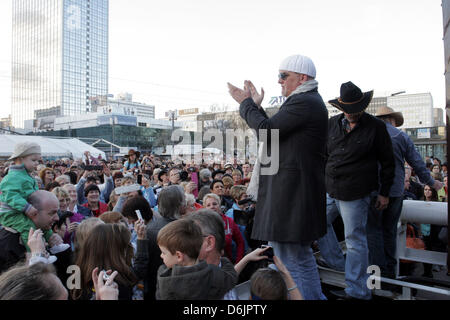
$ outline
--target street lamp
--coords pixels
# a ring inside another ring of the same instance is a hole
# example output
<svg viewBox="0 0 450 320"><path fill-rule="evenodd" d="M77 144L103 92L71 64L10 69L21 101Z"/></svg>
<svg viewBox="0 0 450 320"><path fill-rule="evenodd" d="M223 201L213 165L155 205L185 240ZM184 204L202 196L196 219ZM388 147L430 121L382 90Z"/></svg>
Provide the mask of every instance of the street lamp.
<svg viewBox="0 0 450 320"><path fill-rule="evenodd" d="M401 94L406 93L406 91L401 91L397 92L390 95L393 96Z"/></svg>
<svg viewBox="0 0 450 320"><path fill-rule="evenodd" d="M172 143L172 157L174 154L174 140L173 142L172 138L174 131L174 121L177 120L177 115L176 117L177 111L178 110L169 110L169 120L173 121L172 122L172 133L171 137Z"/></svg>
<svg viewBox="0 0 450 320"><path fill-rule="evenodd" d="M112 129L112 143L110 147L111 147L111 158L113 158L113 144L115 144L115 128L116 120L114 115L111 115L110 122Z"/></svg>

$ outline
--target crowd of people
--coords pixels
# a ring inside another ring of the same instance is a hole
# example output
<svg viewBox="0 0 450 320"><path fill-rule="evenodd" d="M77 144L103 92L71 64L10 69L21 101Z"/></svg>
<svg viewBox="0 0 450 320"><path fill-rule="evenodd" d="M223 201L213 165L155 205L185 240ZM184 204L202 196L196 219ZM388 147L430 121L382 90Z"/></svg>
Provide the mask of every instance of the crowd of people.
<svg viewBox="0 0 450 320"><path fill-rule="evenodd" d="M1 163L0 183L2 206L0 233L0 299L151 299L236 299L233 287L250 279L254 272L239 276L247 265L257 261L267 261L258 265L260 270L269 265L264 249L247 245L250 236L243 225L238 225L233 218L234 207L241 213L251 212L255 202L238 203L247 199L246 190L252 173L250 164L212 163L175 163L168 159L164 160L152 154L141 155L132 149L124 159L109 161L93 157L87 152L82 160L65 159L43 160L40 156L40 147L33 142L16 145L16 152L10 160ZM253 298L301 299L301 295L281 261L276 259L275 267L258 276ZM72 264L80 268L80 286L72 289L67 282L70 275L66 271ZM37 276L33 283L20 285L13 293L9 292L12 285L18 285L18 271ZM279 292L273 293L264 281L278 282ZM200 281L198 294L189 287L195 280ZM24 292L34 285L35 296ZM26 189L20 179L21 175L28 182ZM108 281L101 281L104 274L109 275ZM29 157L34 162L28 167ZM189 271L179 267L192 267ZM42 285L51 278L49 285ZM187 284L183 288L184 277Z"/></svg>
<svg viewBox="0 0 450 320"><path fill-rule="evenodd" d="M347 289L330 293L340 299L371 299L371 292L367 285L367 267L372 264L380 266L383 276L395 278L397 227L403 200L448 201L447 165L436 158L421 159L408 136L396 128L403 123L402 115L391 110L380 110L376 117L364 112L374 92L363 92L350 81L341 85L341 97L329 102L344 113L328 120L325 106L318 92L314 65L309 58L300 55L286 58L280 66L279 82L287 99L277 114L269 119L260 105L265 92L258 93L249 80L241 90L229 83L230 93L240 105L240 113L252 129L280 130L278 173L262 175L263 166L246 162L214 162L174 161L131 149L123 159L107 160L85 153L82 160L67 159L43 160L40 146L31 142L16 144L14 154L0 165L0 299L146 300L209 299L238 300L236 287L249 281L250 287L247 299L268 300L323 300L328 298L322 291L317 264L345 272ZM446 250L445 227L412 224L429 249ZM424 265L424 276L432 276L433 265ZM337 230L335 222L339 216L344 230ZM345 240L347 251L343 253L338 240ZM313 253L320 250L320 261Z"/></svg>

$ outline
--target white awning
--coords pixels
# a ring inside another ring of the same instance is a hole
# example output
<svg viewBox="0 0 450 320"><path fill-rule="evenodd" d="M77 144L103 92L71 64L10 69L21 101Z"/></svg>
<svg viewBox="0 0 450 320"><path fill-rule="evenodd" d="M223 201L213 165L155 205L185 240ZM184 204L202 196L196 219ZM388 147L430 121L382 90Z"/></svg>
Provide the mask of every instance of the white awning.
<svg viewBox="0 0 450 320"><path fill-rule="evenodd" d="M13 154L14 146L18 143L28 141L34 142L40 145L43 157L66 157L75 159L82 159L84 152L89 151L91 155L97 158L100 154L103 159L107 159L104 152L75 138L62 138L58 139L40 136L3 135L0 135L0 158L7 159Z"/></svg>

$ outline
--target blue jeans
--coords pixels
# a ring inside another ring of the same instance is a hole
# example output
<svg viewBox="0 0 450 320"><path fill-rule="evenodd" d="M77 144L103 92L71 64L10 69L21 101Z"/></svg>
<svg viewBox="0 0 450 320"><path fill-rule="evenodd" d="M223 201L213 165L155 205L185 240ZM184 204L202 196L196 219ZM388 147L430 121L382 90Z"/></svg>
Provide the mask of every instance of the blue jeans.
<svg viewBox="0 0 450 320"><path fill-rule="evenodd" d="M278 242L269 242L269 245L273 247L275 255L280 258L282 262L287 268L298 287L305 300L326 300L326 298L322 292L319 274L315 259L310 244Z"/></svg>
<svg viewBox="0 0 450 320"><path fill-rule="evenodd" d="M395 278L397 261L396 256L397 230L397 225L401 214L403 202L402 197L390 197L388 207L381 212L372 206L370 207L368 216L367 227L367 237L369 252L369 265L378 265L381 271L381 275L390 278Z"/></svg>
<svg viewBox="0 0 450 320"><path fill-rule="evenodd" d="M338 270L345 270L345 275L346 287L345 292L350 296L355 298L368 300L371 299L371 292L367 285L367 280L369 276L367 272L368 264L368 249L366 233L367 216L370 204L370 196L351 201L345 201L334 199L327 194L327 234L318 240L320 252L326 263ZM332 224L340 213L344 224L345 239L347 248L347 254L345 260L336 237Z"/></svg>

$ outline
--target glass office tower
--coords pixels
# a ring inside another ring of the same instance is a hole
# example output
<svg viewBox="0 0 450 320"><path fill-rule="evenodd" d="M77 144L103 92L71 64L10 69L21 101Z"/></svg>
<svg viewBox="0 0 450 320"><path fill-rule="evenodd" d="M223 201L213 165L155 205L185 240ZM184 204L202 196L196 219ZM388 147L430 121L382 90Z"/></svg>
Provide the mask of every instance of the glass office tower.
<svg viewBox="0 0 450 320"><path fill-rule="evenodd" d="M12 117L13 127L24 128L24 121L34 119L36 114L48 109L54 111L56 115L72 115L95 111L98 106L105 104L108 90L108 38L109 0L13 0L13 7L12 80Z"/></svg>

